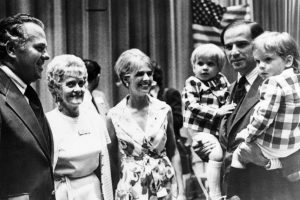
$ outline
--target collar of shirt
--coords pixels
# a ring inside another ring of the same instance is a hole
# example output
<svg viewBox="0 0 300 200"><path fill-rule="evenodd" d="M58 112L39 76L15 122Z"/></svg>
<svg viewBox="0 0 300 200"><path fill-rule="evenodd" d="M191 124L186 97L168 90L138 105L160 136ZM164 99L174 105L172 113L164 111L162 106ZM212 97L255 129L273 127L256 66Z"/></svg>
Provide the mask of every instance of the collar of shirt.
<svg viewBox="0 0 300 200"><path fill-rule="evenodd" d="M247 92L250 90L251 86L256 79L259 73L259 70L256 66L250 73L245 76L247 80L247 84L246 82L245 86ZM238 80L240 79L242 75L240 74L238 74Z"/></svg>
<svg viewBox="0 0 300 200"><path fill-rule="evenodd" d="M291 74L295 73L293 68L287 68L283 70L281 74L284 74L282 75L287 74Z"/></svg>
<svg viewBox="0 0 300 200"><path fill-rule="evenodd" d="M24 95L27 85L13 72L10 68L4 65L1 65L0 68L5 72L17 87L23 95Z"/></svg>
<svg viewBox="0 0 300 200"><path fill-rule="evenodd" d="M97 111L92 101L92 95L88 89L85 89L83 101L81 105L79 106L82 107L86 109L92 110L97 112Z"/></svg>
<svg viewBox="0 0 300 200"><path fill-rule="evenodd" d="M85 89L84 98L90 101L92 101L92 95L88 89Z"/></svg>

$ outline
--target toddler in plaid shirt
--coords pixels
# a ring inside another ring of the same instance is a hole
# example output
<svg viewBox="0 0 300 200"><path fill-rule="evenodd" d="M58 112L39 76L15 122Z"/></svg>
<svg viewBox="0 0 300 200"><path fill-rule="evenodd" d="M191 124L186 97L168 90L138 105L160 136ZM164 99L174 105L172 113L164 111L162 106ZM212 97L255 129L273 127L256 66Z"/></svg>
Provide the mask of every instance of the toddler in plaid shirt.
<svg viewBox="0 0 300 200"><path fill-rule="evenodd" d="M265 32L254 40L253 54L260 72L259 73L262 78L265 79L260 88L260 100L255 107L248 126L238 134L236 138L246 140L240 145L246 145L251 149L255 144L259 147L264 156L270 160L266 167L269 170L277 168L281 168L281 164L278 159L289 156L300 149L300 81L299 66L300 58L297 44L294 40L288 33L270 32ZM231 168L231 172L235 172L236 176L232 175L233 177L229 179L229 187L239 183L238 179L242 179L243 175L240 169L245 168L245 164L242 158L238 156L239 148L237 148L233 154Z"/></svg>
<svg viewBox="0 0 300 200"><path fill-rule="evenodd" d="M189 77L186 81L182 94L182 98L184 106L184 127L186 127L193 141L192 145L196 154L198 154L204 161L208 161L207 170L207 177L209 189L209 195L212 200L221 199L220 180L220 172L223 156L223 152L218 140L218 134L219 124L223 116L232 112L235 107L235 104L226 105L227 89L229 84L225 76L219 73L226 62L226 57L223 51L217 46L213 44L205 44L197 47L193 52L191 56L191 63L193 68L194 76ZM202 157L204 153L206 157Z"/></svg>

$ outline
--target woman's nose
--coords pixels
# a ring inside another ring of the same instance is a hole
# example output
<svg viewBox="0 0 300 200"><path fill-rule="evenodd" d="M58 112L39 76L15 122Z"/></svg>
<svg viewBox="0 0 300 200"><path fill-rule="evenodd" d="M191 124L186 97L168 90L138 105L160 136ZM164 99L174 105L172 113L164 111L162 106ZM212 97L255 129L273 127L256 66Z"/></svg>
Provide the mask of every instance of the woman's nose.
<svg viewBox="0 0 300 200"><path fill-rule="evenodd" d="M148 74L146 73L144 73L143 80L149 80L150 78Z"/></svg>
<svg viewBox="0 0 300 200"><path fill-rule="evenodd" d="M82 90L82 87L79 86L79 84L76 84L74 88L74 91L78 91Z"/></svg>

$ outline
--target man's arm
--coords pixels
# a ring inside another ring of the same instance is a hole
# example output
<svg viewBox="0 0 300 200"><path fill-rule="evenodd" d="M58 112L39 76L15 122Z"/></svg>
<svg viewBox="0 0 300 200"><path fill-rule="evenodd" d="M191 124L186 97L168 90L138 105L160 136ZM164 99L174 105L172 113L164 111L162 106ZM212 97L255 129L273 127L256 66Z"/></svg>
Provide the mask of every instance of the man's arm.
<svg viewBox="0 0 300 200"><path fill-rule="evenodd" d="M171 107L173 115L173 120L174 130L179 130L183 125L182 106L181 96L180 92L172 88L166 88L164 92L164 99L167 104Z"/></svg>
<svg viewBox="0 0 300 200"><path fill-rule="evenodd" d="M225 116L221 119L221 120L219 128L219 141L224 152L226 151L228 143L227 132L227 123L228 117L229 115Z"/></svg>
<svg viewBox="0 0 300 200"><path fill-rule="evenodd" d="M283 158L280 159L280 160L282 164L283 169L282 170L283 176L288 178L290 181L294 182L300 180L300 173L299 175L300 169L300 150L287 157Z"/></svg>

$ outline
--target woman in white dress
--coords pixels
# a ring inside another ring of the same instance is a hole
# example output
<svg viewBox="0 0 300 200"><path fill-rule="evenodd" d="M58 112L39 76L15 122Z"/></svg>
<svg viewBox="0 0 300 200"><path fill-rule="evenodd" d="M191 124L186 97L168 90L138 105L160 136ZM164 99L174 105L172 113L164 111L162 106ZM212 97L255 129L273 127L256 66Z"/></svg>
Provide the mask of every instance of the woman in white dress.
<svg viewBox="0 0 300 200"><path fill-rule="evenodd" d="M84 63L80 58L73 55L61 55L56 57L48 64L47 71L47 78L49 90L53 96L57 106L54 110L50 111L46 115L52 130L54 141L54 160L55 194L57 200L109 200L113 199L111 180L111 174L109 164L109 160L105 136L107 129L104 121L99 118L96 113L79 107L83 100L84 93L87 85L87 72ZM100 173L100 163L105 166L105 170ZM110 180L101 186L101 179Z"/></svg>
<svg viewBox="0 0 300 200"><path fill-rule="evenodd" d="M182 174L179 154L176 146L173 128L172 112L170 106L163 102L151 97L148 95L153 79L153 68L151 64L150 58L138 49L130 49L121 54L117 62L115 68L116 72L123 83L128 89L129 93L125 98L108 112L108 127L111 137L113 150L110 155L116 164L120 160L120 172L121 176L117 187L115 196L117 200L127 200L131 199L148 200L156 200L185 199L182 181ZM167 155L166 147L171 154Z"/></svg>

